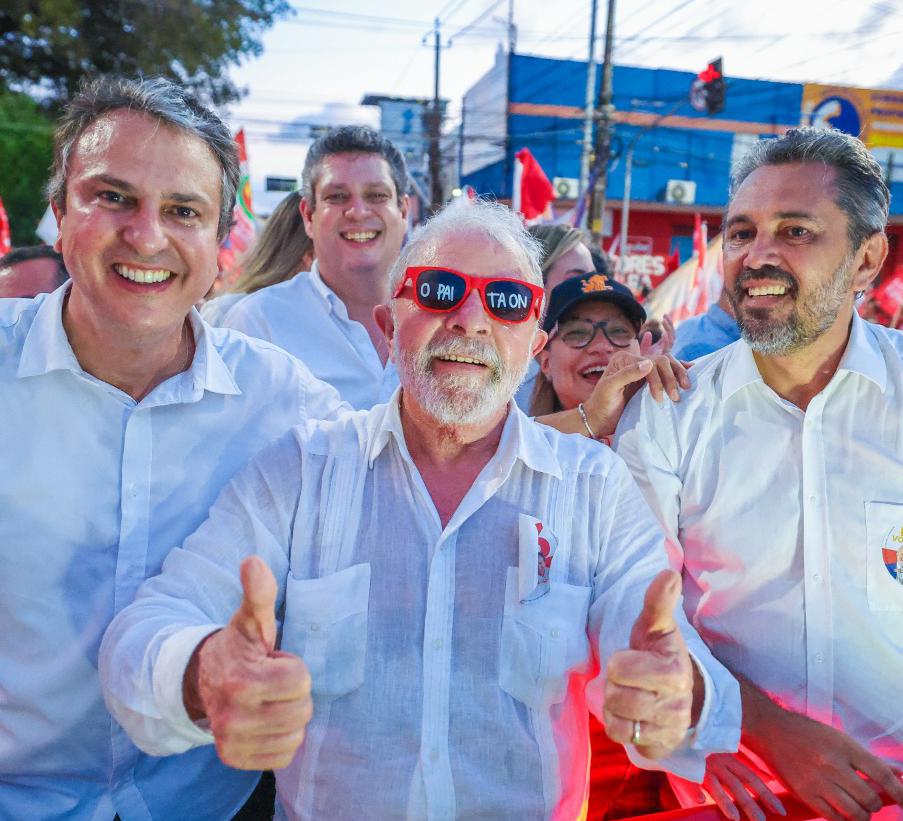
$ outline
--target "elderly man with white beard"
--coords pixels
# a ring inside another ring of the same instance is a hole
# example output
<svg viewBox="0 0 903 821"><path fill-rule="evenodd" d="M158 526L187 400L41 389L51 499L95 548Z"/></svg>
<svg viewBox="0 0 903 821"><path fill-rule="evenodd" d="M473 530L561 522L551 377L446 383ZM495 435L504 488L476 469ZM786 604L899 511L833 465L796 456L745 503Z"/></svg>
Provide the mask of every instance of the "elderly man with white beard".
<svg viewBox="0 0 903 821"><path fill-rule="evenodd" d="M700 778L708 752L736 749L740 716L737 684L708 652L682 614L679 579L667 566L662 536L625 467L609 448L532 423L511 400L530 359L544 344L538 250L516 216L499 204L465 202L452 205L415 233L393 269L393 300L375 311L399 371L401 387L389 403L324 424L296 428L254 460L221 495L205 524L168 558L161 575L147 582L107 632L101 652L101 672L110 709L141 748L161 755L211 743L231 766L276 769L280 817L286 818L576 818L586 799L589 708L638 763Z"/></svg>

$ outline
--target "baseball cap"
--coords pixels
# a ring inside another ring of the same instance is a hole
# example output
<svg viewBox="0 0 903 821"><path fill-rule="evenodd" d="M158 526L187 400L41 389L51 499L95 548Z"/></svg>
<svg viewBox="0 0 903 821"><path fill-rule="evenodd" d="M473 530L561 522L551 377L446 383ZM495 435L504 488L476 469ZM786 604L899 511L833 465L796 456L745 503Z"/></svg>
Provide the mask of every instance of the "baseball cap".
<svg viewBox="0 0 903 821"><path fill-rule="evenodd" d="M565 313L579 303L590 299L612 303L622 310L627 318L639 328L646 320L646 313L643 307L635 298L631 290L613 278L597 272L591 272L581 276L571 277L555 287L549 296L548 308L543 323L543 330L549 332Z"/></svg>

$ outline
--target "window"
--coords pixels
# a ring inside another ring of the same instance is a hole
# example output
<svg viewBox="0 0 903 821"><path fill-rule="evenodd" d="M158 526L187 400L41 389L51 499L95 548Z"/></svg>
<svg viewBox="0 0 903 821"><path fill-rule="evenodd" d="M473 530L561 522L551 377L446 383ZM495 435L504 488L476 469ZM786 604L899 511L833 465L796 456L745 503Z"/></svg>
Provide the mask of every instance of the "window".
<svg viewBox="0 0 903 821"><path fill-rule="evenodd" d="M297 186L297 179L286 177L273 177L267 176L265 182L265 190L279 192L291 192L295 190Z"/></svg>

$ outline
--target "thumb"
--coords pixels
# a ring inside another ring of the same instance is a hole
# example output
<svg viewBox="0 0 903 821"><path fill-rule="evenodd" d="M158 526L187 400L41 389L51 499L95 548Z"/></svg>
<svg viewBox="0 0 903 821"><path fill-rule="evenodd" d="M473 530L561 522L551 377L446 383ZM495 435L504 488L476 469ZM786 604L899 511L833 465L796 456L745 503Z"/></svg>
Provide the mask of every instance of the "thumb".
<svg viewBox="0 0 903 821"><path fill-rule="evenodd" d="M652 369L654 363L649 359L640 359L629 364L611 373L610 368L606 369L605 377L605 381L610 387L621 389L644 378Z"/></svg>
<svg viewBox="0 0 903 821"><path fill-rule="evenodd" d="M248 641L263 644L267 653L274 649L276 633L275 616L275 605L278 588L272 572L267 564L259 557L251 556L243 561L240 571L243 593L242 602L233 616L231 623Z"/></svg>
<svg viewBox="0 0 903 821"><path fill-rule="evenodd" d="M677 632L677 626L674 616L674 609L678 604L682 588L681 576L671 570L663 570L652 581L645 595L643 608L633 626L630 639L630 648L636 650L658 650L666 652L671 648L662 646L661 641Z"/></svg>

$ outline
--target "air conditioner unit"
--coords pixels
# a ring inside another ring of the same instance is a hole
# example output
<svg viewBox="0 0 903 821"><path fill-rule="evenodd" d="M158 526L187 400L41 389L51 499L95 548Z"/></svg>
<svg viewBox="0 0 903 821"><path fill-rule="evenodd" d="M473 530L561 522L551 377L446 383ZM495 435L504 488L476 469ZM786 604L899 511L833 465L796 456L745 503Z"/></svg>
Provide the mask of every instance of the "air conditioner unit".
<svg viewBox="0 0 903 821"><path fill-rule="evenodd" d="M666 187L665 202L672 204L682 204L689 205L695 203L696 185L695 181L685 180L669 180Z"/></svg>
<svg viewBox="0 0 903 821"><path fill-rule="evenodd" d="M579 184L579 180L575 178L554 177L552 185L556 193L556 198L561 199L576 199L578 195Z"/></svg>

